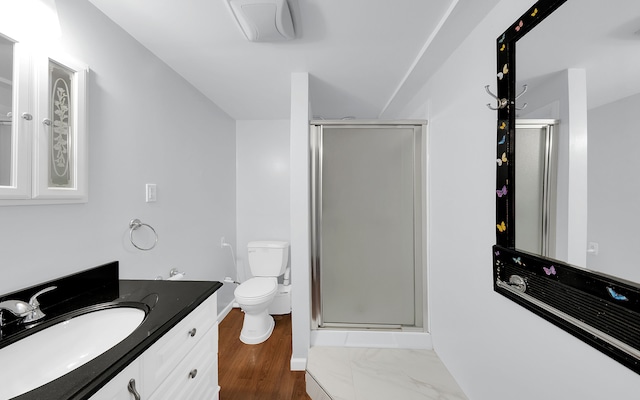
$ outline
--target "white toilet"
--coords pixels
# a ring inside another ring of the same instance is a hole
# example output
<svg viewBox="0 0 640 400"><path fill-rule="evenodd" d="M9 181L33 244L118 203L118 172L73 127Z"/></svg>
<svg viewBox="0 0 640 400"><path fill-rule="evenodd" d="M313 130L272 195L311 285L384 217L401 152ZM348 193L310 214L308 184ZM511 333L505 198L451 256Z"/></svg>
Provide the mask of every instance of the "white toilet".
<svg viewBox="0 0 640 400"><path fill-rule="evenodd" d="M245 314L240 339L245 344L260 344L269 338L273 330L275 323L273 317L268 314L268 307L273 300L278 289L278 283L277 278L285 272L288 263L289 243L281 241L256 241L248 243L248 260L251 272L254 277L240 284L235 290L234 295L236 301Z"/></svg>

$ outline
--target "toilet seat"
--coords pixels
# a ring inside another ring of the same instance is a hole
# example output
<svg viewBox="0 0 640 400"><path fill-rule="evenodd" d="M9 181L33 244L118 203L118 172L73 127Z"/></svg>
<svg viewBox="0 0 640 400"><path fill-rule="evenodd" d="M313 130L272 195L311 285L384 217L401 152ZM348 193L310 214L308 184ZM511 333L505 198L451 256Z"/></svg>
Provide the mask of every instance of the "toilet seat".
<svg viewBox="0 0 640 400"><path fill-rule="evenodd" d="M234 292L234 296L239 304L252 305L259 304L274 296L277 291L278 286L277 283L277 279L272 277L254 277L244 282L237 287Z"/></svg>

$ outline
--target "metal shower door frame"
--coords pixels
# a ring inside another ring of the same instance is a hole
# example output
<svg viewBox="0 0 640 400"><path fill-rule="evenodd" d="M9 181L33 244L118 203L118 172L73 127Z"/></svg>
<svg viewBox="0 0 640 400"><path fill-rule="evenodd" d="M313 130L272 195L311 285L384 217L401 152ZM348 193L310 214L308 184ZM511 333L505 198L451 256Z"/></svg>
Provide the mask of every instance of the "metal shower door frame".
<svg viewBox="0 0 640 400"><path fill-rule="evenodd" d="M424 261L426 257L426 245L423 241L426 237L426 182L425 178L426 170L426 120L403 120L391 121L369 120L313 120L310 124L310 164L311 244L311 266L312 290L311 315L312 329L337 328L393 329L414 330L418 328L422 331L426 326L426 289ZM414 286L414 326L405 326L389 324L334 324L326 325L322 315L322 276L320 255L322 247L322 210L320 202L322 195L322 169L323 149L322 145L324 126L347 128L379 127L384 128L403 128L412 127L414 131L414 231L414 269L415 273Z"/></svg>

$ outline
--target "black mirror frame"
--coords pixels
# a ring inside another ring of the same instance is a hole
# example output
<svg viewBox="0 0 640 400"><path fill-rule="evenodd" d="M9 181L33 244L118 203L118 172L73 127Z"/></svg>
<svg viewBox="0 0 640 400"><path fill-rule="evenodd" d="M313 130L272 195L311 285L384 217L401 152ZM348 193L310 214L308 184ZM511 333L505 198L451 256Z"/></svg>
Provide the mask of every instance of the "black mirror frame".
<svg viewBox="0 0 640 400"><path fill-rule="evenodd" d="M498 91L496 201L496 244L493 248L493 274L495 291L561 328L640 374L640 285L519 250L515 249L515 119L516 79L516 42L568 0L541 0L536 3L502 34L497 40L497 85Z"/></svg>

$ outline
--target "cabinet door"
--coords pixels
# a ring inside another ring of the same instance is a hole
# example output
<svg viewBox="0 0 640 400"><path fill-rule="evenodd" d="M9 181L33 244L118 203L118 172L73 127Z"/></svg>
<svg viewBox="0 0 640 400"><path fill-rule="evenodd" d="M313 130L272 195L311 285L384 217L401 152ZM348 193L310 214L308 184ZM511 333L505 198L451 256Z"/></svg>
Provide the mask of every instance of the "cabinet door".
<svg viewBox="0 0 640 400"><path fill-rule="evenodd" d="M39 57L37 63L37 120L35 124L33 176L33 199L87 200L87 152L86 127L86 90L87 68L64 55L57 55L53 57Z"/></svg>
<svg viewBox="0 0 640 400"><path fill-rule="evenodd" d="M0 36L0 199L28 199L31 194L31 152L33 124L29 101L32 82L31 58L28 51L24 45L13 42Z"/></svg>
<svg viewBox="0 0 640 400"><path fill-rule="evenodd" d="M143 394L142 382L140 370L141 364L139 360L135 360L114 378L110 381L89 399L92 400L138 400L129 388L131 379L134 381L135 389L140 396L141 399L144 399Z"/></svg>

